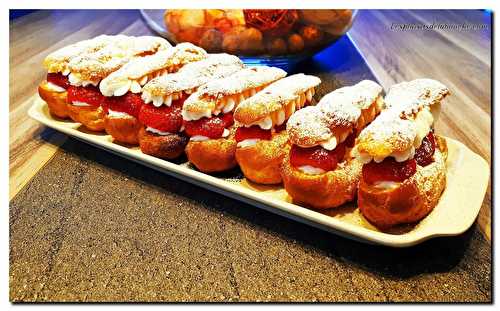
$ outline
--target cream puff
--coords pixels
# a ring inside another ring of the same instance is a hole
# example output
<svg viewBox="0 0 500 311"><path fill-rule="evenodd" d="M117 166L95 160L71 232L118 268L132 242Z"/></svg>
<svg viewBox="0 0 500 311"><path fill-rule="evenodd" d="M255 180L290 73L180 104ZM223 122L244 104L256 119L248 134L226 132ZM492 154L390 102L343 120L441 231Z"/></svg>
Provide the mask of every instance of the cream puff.
<svg viewBox="0 0 500 311"><path fill-rule="evenodd" d="M182 110L183 122L186 134L191 138L186 148L186 153L189 161L201 171L207 173L224 171L233 168L237 165L235 158L236 144L234 137L235 130L233 116L233 112L239 103L252 96L271 83L286 76L286 72L278 68L264 66L245 68L225 78L212 81L202 86L185 101Z"/></svg>
<svg viewBox="0 0 500 311"><path fill-rule="evenodd" d="M104 130L104 121L105 113L101 105L104 99L98 87L100 81L116 71L131 60L135 58L154 54L170 47L169 43L164 39L150 36L138 37L116 36L111 41L111 43L94 52L88 53L84 53L73 58L68 64L69 73L68 78L69 84L67 101L68 114L74 121L79 122L89 129L95 131L100 131Z"/></svg>
<svg viewBox="0 0 500 311"><path fill-rule="evenodd" d="M321 80L315 76L300 74L296 74L276 81L255 95L241 102L235 110L234 118L238 126L235 135L237 145L235 155L236 161L247 179L260 184L276 184L281 183L280 167L284 157L288 153L290 146L285 128L286 120L297 110L312 103L315 92L315 87L319 85Z"/></svg>
<svg viewBox="0 0 500 311"><path fill-rule="evenodd" d="M189 43L181 43L174 47L147 56L134 58L119 69L108 76L99 83L99 88L101 92L105 97L102 107L104 111L104 125L106 132L112 136L115 141L134 145L138 143L138 135L142 126L138 119L139 112L143 103L141 96L143 86L152 79L164 74L176 72L186 64L206 58L207 54L204 50Z"/></svg>
<svg viewBox="0 0 500 311"><path fill-rule="evenodd" d="M163 75L152 80L145 85L143 89L142 98L146 104L140 109L139 120L142 124L139 136L139 145L143 153L166 159L174 159L180 156L184 152L188 139L183 131L182 108L184 101L201 86L215 79L220 79L230 75L244 68L244 64L235 56L227 54L211 54L206 59L188 64L183 67L176 73Z"/></svg>
<svg viewBox="0 0 500 311"><path fill-rule="evenodd" d="M281 172L285 189L295 202L319 209L334 208L354 199L361 174L362 162L352 157L350 152L358 133L377 116L384 107L382 96L382 87L373 81L365 80L355 85L338 89L324 96L316 106L306 107L294 113L287 123L287 130L290 142L292 146L282 162Z"/></svg>
<svg viewBox="0 0 500 311"><path fill-rule="evenodd" d="M387 109L371 124L361 132L353 153L363 164L358 193L358 205L361 212L370 222L382 229L399 224L417 222L429 214L438 203L446 184L446 168L447 150L446 141L433 132L434 123L438 116L442 100L449 94L448 88L439 82L431 79L419 79L410 81L392 86L386 97Z"/></svg>
<svg viewBox="0 0 500 311"><path fill-rule="evenodd" d="M67 77L70 72L68 66L69 62L74 58L82 54L95 52L114 42L115 38L111 36L102 35L95 38L78 42L62 48L51 53L44 59L43 64L47 71L46 79L41 82L38 88L38 92L41 98L47 103L49 111L52 115L61 118L68 118L67 97L67 90L70 85Z"/></svg>

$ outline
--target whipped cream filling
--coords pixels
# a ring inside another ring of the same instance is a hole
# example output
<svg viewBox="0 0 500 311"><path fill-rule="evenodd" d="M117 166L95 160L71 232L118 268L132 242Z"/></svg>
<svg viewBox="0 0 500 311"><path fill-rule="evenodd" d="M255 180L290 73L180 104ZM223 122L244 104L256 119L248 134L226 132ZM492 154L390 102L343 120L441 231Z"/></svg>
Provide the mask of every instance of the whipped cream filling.
<svg viewBox="0 0 500 311"><path fill-rule="evenodd" d="M384 189L389 190L397 188L400 184L399 182L389 181L377 181L373 186L380 189Z"/></svg>
<svg viewBox="0 0 500 311"><path fill-rule="evenodd" d="M271 117L270 116L266 116L265 118L257 122L253 123L250 125L248 126L257 125L262 129L265 130L270 130L273 126L273 122Z"/></svg>
<svg viewBox="0 0 500 311"><path fill-rule="evenodd" d="M105 79L100 83L99 87L103 95L108 96L121 96L125 95L129 91L136 94L142 92L142 86L146 84L148 80L148 76L145 76L138 80L133 80L125 79L121 81L116 81Z"/></svg>
<svg viewBox="0 0 500 311"><path fill-rule="evenodd" d="M85 86L83 87L90 85L96 86L99 84L100 80L93 81L89 80L84 80L79 77L73 73L70 73L68 77L68 79L71 85L78 86Z"/></svg>
<svg viewBox="0 0 500 311"><path fill-rule="evenodd" d="M195 136L190 137L190 141L205 141L210 139L211 138L201 135L193 135ZM230 131L228 129L224 129L224 130L221 137L222 138L228 137L230 135Z"/></svg>
<svg viewBox="0 0 500 311"><path fill-rule="evenodd" d="M315 167L309 165L299 166L298 168L300 171L306 174L313 175L317 175L325 173L325 170Z"/></svg>
<svg viewBox="0 0 500 311"><path fill-rule="evenodd" d="M195 88L191 89L189 89L180 91L165 95L159 95L155 96L150 93L150 92L143 90L142 97L143 101L146 103L152 103L155 107L159 107L164 104L167 106L171 106L172 101L180 98L185 94L189 95L195 92Z"/></svg>
<svg viewBox="0 0 500 311"><path fill-rule="evenodd" d="M84 102L78 101L73 101L70 103L74 106L82 107L86 107L90 106L90 105Z"/></svg>
<svg viewBox="0 0 500 311"><path fill-rule="evenodd" d="M196 142L209 140L210 138L207 137L202 135L196 135L191 137L190 136L190 141L194 141Z"/></svg>
<svg viewBox="0 0 500 311"><path fill-rule="evenodd" d="M164 136L171 135L171 133L170 132L162 131L159 130L148 126L146 127L146 131L148 131L152 133Z"/></svg>
<svg viewBox="0 0 500 311"><path fill-rule="evenodd" d="M133 116L127 113L123 112L116 111L109 109L108 110L108 117L113 118L134 118Z"/></svg>
<svg viewBox="0 0 500 311"><path fill-rule="evenodd" d="M256 144L258 144L256 143L262 139L256 138L252 138L254 139L246 139L237 143L237 147L242 148L252 146Z"/></svg>
<svg viewBox="0 0 500 311"><path fill-rule="evenodd" d="M204 117L210 118L212 115L212 113L210 109L207 109L203 111L195 112L190 112L186 110L183 109L181 114L184 120L189 121L198 120Z"/></svg>
<svg viewBox="0 0 500 311"><path fill-rule="evenodd" d="M67 90L57 85L50 82L47 82L47 88L52 91L55 92L61 93L66 91Z"/></svg>

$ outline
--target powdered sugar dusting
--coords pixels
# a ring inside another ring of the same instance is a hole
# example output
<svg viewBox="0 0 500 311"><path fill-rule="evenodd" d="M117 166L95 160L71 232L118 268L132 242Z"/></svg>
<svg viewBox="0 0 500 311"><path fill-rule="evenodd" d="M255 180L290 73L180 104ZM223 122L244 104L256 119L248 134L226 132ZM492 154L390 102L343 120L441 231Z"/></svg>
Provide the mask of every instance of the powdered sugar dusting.
<svg viewBox="0 0 500 311"><path fill-rule="evenodd" d="M100 91L106 96L110 96L116 91L131 84L129 81L138 80L143 77L147 78L152 75L157 75L165 71L170 72L175 71L180 67L187 63L199 60L205 58L207 54L203 49L197 47L190 43L181 43L176 46L166 50L160 51L152 55L134 58L122 67L105 78L100 84Z"/></svg>
<svg viewBox="0 0 500 311"><path fill-rule="evenodd" d="M381 95L382 87L372 81L365 80L353 86L340 88L324 96L316 106L311 106L295 112L290 118L287 124L287 129L290 135L290 139L293 143L301 145L314 145L329 138L333 135L332 130L337 127L343 126L344 127L354 126L361 115L362 109L367 109L372 104L376 102L377 98Z"/></svg>
<svg viewBox="0 0 500 311"><path fill-rule="evenodd" d="M199 88L197 92L200 97L206 96L215 97L238 94L248 89L264 86L287 75L284 70L275 67L259 66L260 67L245 68L225 78L212 81Z"/></svg>
<svg viewBox="0 0 500 311"><path fill-rule="evenodd" d="M391 86L385 100L386 104L389 109L396 109L400 111L404 117L416 113L426 106L430 106L439 102L450 93L449 89L444 85L436 80L428 79L417 79L409 82L404 82Z"/></svg>
<svg viewBox="0 0 500 311"><path fill-rule="evenodd" d="M205 58L207 54L204 50L190 43L181 43L176 46L166 50L157 52L156 54L146 56L134 59L108 77L107 79L118 79L122 77L129 79L138 79L145 75L172 65L182 65Z"/></svg>
<svg viewBox="0 0 500 311"><path fill-rule="evenodd" d="M385 110L369 125L361 132L358 138L359 141L364 143L368 141L382 142L389 141L395 141L396 144L401 144L411 146L417 133L416 128L411 120L400 119L397 112L393 110Z"/></svg>
<svg viewBox="0 0 500 311"><path fill-rule="evenodd" d="M112 72L118 69L134 57L143 55L145 53L155 53L160 50L167 49L170 45L166 40L162 38L149 36L137 37L118 36L113 39L111 43L98 51L90 53L85 53L74 58L69 62L68 67L72 74L78 75L80 80L96 80L104 78Z"/></svg>
<svg viewBox="0 0 500 311"><path fill-rule="evenodd" d="M231 55L222 53L220 54L210 54L206 59L190 63L184 66L176 73L163 75L153 79L144 86L143 92L147 92L154 96L165 96L177 92L193 89L205 84L211 80L225 77L245 67L238 57Z"/></svg>
<svg viewBox="0 0 500 311"><path fill-rule="evenodd" d="M43 64L47 68L48 72L62 72L67 66L70 60L82 54L95 52L104 47L112 43L117 38L122 37L126 37L122 35L118 36L113 36L101 35L92 39L85 40L66 46L55 51L48 55L44 60Z"/></svg>
<svg viewBox="0 0 500 311"><path fill-rule="evenodd" d="M297 95L303 93L307 90L317 86L322 82L318 77L310 75L306 75L302 73L298 73L284 78L274 82L265 88L265 90L271 93L285 93Z"/></svg>

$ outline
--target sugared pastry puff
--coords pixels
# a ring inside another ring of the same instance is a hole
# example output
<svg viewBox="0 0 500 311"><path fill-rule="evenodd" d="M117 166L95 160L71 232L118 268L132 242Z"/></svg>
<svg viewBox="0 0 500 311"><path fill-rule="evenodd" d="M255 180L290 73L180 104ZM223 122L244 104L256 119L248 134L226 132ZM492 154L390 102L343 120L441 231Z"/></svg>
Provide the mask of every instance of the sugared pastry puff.
<svg viewBox="0 0 500 311"><path fill-rule="evenodd" d="M446 183L446 170L447 148L445 140L434 134L433 126L441 102L450 92L442 83L428 79L419 79L391 87L386 98L387 109L373 122L360 133L353 154L364 163L358 191L358 205L363 215L372 223L382 229L399 224L419 221L431 212L438 202Z"/></svg>
<svg viewBox="0 0 500 311"><path fill-rule="evenodd" d="M135 58L154 54L160 50L164 50L170 47L169 43L165 39L149 36L137 37L118 36L114 38L112 43L92 53L84 53L72 59L68 64L69 74L68 78L70 86L67 90L68 94L67 100L68 114L74 121L79 122L89 129L95 131L100 131L104 130L104 111L101 105L103 102L104 97L99 91L98 86L102 79L119 69L128 62Z"/></svg>
<svg viewBox="0 0 500 311"><path fill-rule="evenodd" d="M60 118L68 118L67 99L67 89L69 86L68 76L70 72L68 66L69 62L74 58L82 54L94 52L104 47L112 42L114 37L103 35L92 39L82 41L62 48L50 54L44 59L43 64L47 71L47 78L39 84L38 91L40 96L47 104L51 114Z"/></svg>
<svg viewBox="0 0 500 311"><path fill-rule="evenodd" d="M191 138L185 150L189 161L202 172L218 172L230 169L236 166L235 156L236 144L234 137L235 128L233 118L233 112L239 103L252 96L271 83L285 76L286 72L278 68L263 66L249 68L245 68L225 78L212 81L202 86L185 101L182 112L186 134Z"/></svg>
<svg viewBox="0 0 500 311"><path fill-rule="evenodd" d="M182 43L166 50L160 51L155 54L142 57L134 58L119 69L111 74L100 82L99 87L101 92L105 97L102 107L104 111L104 125L106 132L112 136L115 141L134 145L138 143L138 135L142 126L138 119L139 112L143 103L141 96L143 86L150 80L163 74L175 72L187 63L194 62L206 58L207 54L204 50L189 43Z"/></svg>
<svg viewBox="0 0 500 311"><path fill-rule="evenodd" d="M281 183L280 167L284 157L289 151L290 147L285 127L286 122L291 115L297 110L312 103L315 87L319 85L322 80L312 75L296 74L276 81L255 95L241 102L235 110L234 118L238 127L235 134L237 145L235 154L236 160L246 178L254 182L264 184L276 184Z"/></svg>
<svg viewBox="0 0 500 311"><path fill-rule="evenodd" d="M209 80L223 78L245 67L238 57L226 54L212 54L203 60L187 64L176 73L163 75L150 81L143 88L142 98L146 104L142 106L139 115L139 120L142 124L139 134L139 145L143 153L166 159L173 159L178 157L183 153L188 141L182 127L182 104L188 96L197 90L199 86L206 84Z"/></svg>
<svg viewBox="0 0 500 311"><path fill-rule="evenodd" d="M282 176L285 189L294 201L318 209L323 209L336 207L353 200L356 194L357 185L360 178L362 163L350 155L357 133L375 118L384 107L382 96L382 87L372 81L365 80L353 86L340 88L323 97L317 105L306 107L293 114L287 123L287 129L290 142L292 146L289 153L285 156L281 169Z"/></svg>

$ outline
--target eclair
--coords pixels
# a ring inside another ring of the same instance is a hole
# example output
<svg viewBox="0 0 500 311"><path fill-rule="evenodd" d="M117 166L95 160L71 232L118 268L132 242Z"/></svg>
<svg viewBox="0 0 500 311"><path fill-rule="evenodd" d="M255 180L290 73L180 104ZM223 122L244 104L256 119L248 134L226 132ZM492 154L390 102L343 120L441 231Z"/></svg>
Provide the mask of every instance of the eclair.
<svg viewBox="0 0 500 311"><path fill-rule="evenodd" d="M142 57L154 54L170 47L169 43L164 39L157 37L148 36L138 37L116 36L110 44L92 53L84 53L72 59L68 65L69 72L68 79L70 85L67 90L68 114L74 121L79 122L90 130L97 131L104 131L104 118L105 114L102 105L104 98L98 87L99 83L108 76L119 69L134 58Z"/></svg>
<svg viewBox="0 0 500 311"><path fill-rule="evenodd" d="M142 125L139 132L139 145L143 153L165 159L174 159L182 155L188 142L188 138L183 131L182 107L185 100L201 86L215 79L223 78L244 68L244 65L238 57L227 54L211 54L206 59L188 64L183 67L176 73L163 75L152 80L145 85L143 89L142 98L146 104L142 106L139 115L139 120Z"/></svg>
<svg viewBox="0 0 500 311"><path fill-rule="evenodd" d="M115 141L134 145L138 144L138 135L142 125L138 119L139 112L143 103L141 96L143 86L152 79L161 75L178 71L183 66L188 63L197 61L207 57L207 53L202 49L190 43L180 43L174 47L160 51L152 55L134 58L119 69L108 76L99 83L99 91L105 96L102 107L104 111L104 125L106 132L112 136Z"/></svg>
<svg viewBox="0 0 500 311"><path fill-rule="evenodd" d="M382 229L399 224L417 222L429 214L438 203L446 184L446 169L447 149L446 140L434 134L434 123L438 116L442 100L450 93L447 87L437 81L429 79L419 79L391 86L385 100L387 108L379 117L361 132L353 153L363 164L361 177L358 190L358 206L364 217L376 226Z"/></svg>
<svg viewBox="0 0 500 311"><path fill-rule="evenodd" d="M64 47L48 55L43 61L43 65L47 70L47 74L46 79L41 82L38 88L38 92L41 98L47 103L49 111L52 115L61 118L68 118L67 97L67 90L69 86L68 76L70 72L68 66L70 61L74 58L85 53L90 53L95 52L110 44L117 39L113 36L102 35L95 38L78 42Z"/></svg>
<svg viewBox="0 0 500 311"><path fill-rule="evenodd" d="M294 113L287 123L287 130L291 146L282 163L281 172L285 189L295 202L317 209L335 208L354 199L361 174L361 162L350 155L357 135L368 124L384 109L384 102L382 98L382 87L373 81L365 80L353 86L343 87L332 92L323 97L317 105L306 107Z"/></svg>
<svg viewBox="0 0 500 311"><path fill-rule="evenodd" d="M290 148L288 137L285 127L286 122L293 113L303 107L312 103L315 92L315 87L319 85L321 80L315 76L300 74L296 74L276 81L255 95L241 102L235 110L234 118L238 127L235 134L237 145L235 157L238 164L247 179L260 184L277 184L281 183L280 167L284 157L288 152Z"/></svg>
<svg viewBox="0 0 500 311"><path fill-rule="evenodd" d="M235 126L234 128L233 112L239 103L252 96L273 82L286 76L286 72L279 68L263 66L245 68L225 78L212 81L202 86L185 101L182 110L183 122L186 134L191 138L185 150L189 161L201 171L207 173L224 171L232 168L237 165L235 158L236 142L234 138Z"/></svg>

